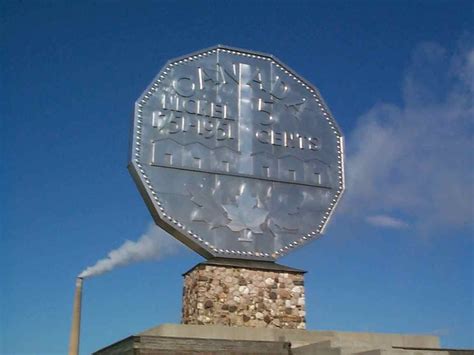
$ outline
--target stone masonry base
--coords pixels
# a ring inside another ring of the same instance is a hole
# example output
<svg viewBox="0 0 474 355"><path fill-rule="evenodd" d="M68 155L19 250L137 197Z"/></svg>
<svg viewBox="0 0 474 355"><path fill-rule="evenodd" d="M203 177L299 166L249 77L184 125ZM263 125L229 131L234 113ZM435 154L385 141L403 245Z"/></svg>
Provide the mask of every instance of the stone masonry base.
<svg viewBox="0 0 474 355"><path fill-rule="evenodd" d="M306 329L305 314L304 271L299 270L268 262L233 261L212 259L199 264L183 275L184 279L182 318L182 324L219 325L294 329Z"/></svg>

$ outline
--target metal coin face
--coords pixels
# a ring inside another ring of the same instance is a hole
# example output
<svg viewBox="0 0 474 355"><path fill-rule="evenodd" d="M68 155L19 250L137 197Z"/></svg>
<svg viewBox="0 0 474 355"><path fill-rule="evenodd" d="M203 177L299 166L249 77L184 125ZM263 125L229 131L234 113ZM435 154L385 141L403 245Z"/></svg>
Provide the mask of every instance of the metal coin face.
<svg viewBox="0 0 474 355"><path fill-rule="evenodd" d="M319 236L323 231L344 189L342 134L317 89L271 55L227 47L219 46L169 61L136 103L134 116L131 160L129 168L156 223L204 257L222 257L273 260Z"/></svg>

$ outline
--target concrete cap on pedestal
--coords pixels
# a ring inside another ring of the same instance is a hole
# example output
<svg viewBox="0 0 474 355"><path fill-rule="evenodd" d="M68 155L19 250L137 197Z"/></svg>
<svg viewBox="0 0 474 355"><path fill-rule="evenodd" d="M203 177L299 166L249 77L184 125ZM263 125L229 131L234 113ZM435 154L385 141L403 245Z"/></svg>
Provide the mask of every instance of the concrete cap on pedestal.
<svg viewBox="0 0 474 355"><path fill-rule="evenodd" d="M238 259L216 258L212 258L197 264L182 275L184 276L191 272L198 267L207 265L227 267L240 268L260 270L292 273L305 274L306 271L279 264L274 262L268 261L244 260Z"/></svg>

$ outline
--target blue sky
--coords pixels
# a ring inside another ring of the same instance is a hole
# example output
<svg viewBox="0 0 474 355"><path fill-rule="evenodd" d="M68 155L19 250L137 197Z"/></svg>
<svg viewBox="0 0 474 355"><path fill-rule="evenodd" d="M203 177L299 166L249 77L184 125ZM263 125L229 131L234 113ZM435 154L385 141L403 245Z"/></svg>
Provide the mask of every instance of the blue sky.
<svg viewBox="0 0 474 355"><path fill-rule="evenodd" d="M438 334L446 347L474 347L473 262L473 92L474 54L472 1L399 1L278 2L216 1L129 1L76 2L44 1L1 1L1 165L1 224L0 353L5 354L64 354L67 350L75 275L127 240L136 240L145 233L153 234L150 216L126 169L133 103L168 59L218 43L272 53L319 88L347 138L347 192L325 236L279 260L283 264L307 270L306 287L308 329ZM124 337L161 323L180 322L182 273L203 259L192 252L177 246L159 260L135 264L85 281L81 354L87 354Z"/></svg>

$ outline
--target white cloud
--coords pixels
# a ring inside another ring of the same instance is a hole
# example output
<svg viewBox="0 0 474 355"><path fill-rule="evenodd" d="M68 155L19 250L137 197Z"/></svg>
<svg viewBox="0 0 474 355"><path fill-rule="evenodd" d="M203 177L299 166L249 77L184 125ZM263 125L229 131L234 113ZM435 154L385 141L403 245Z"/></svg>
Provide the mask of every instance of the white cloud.
<svg viewBox="0 0 474 355"><path fill-rule="evenodd" d="M386 215L372 215L374 216L370 216L366 217L366 221L370 224L371 224L375 226L391 228L397 229L409 227L407 223L399 219Z"/></svg>
<svg viewBox="0 0 474 355"><path fill-rule="evenodd" d="M389 220L379 218L393 214L406 216L417 229L428 231L441 228L448 229L461 228L472 223L473 217L474 185L473 143L474 105L473 94L474 84L474 46L465 47L449 57L446 50L434 43L426 43L417 47L403 82L403 104L379 103L360 118L356 128L347 138L347 192L341 210L380 226L395 227Z"/></svg>

